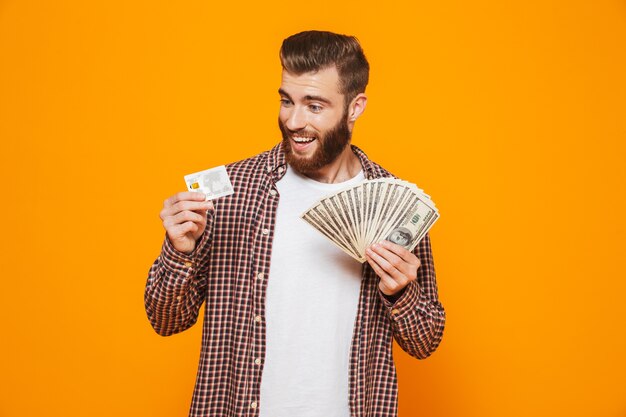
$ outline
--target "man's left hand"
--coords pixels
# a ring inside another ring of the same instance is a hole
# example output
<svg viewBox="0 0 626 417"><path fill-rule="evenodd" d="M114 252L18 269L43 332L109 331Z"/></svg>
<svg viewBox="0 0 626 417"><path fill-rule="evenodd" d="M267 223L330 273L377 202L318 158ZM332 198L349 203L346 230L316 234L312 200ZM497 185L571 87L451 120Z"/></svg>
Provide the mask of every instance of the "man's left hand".
<svg viewBox="0 0 626 417"><path fill-rule="evenodd" d="M374 244L366 249L366 258L368 262L380 278L379 288L385 295L392 296L400 293L409 283L417 278L417 271L421 265L420 261L414 254L403 247L394 243L385 240L378 244Z"/></svg>

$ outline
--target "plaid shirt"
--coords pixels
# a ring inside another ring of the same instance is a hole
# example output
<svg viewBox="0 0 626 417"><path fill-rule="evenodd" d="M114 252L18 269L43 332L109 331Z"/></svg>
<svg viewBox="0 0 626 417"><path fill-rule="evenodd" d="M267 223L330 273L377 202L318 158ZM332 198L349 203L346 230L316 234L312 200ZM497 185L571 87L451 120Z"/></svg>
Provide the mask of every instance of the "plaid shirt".
<svg viewBox="0 0 626 417"><path fill-rule="evenodd" d="M184 254L173 247L166 234L161 253L150 269L145 291L145 306L150 322L158 334L165 336L184 331L196 322L201 304L206 303L199 367L190 412L191 417L221 416L258 416L261 380L265 354L265 301L277 207L279 198L275 183L285 174L285 157L279 143L272 150L226 166L235 194L214 201L215 210L208 213L207 227L191 254ZM427 358L439 345L444 330L445 312L438 299L434 268L429 238L427 234L413 252L421 261L417 279L409 284L399 297L387 297L378 288L379 278L366 262L363 267L358 307L351 345L349 375L349 403L352 417L397 417L397 379L392 353L392 337L409 354L419 359ZM360 159L366 178L392 177L390 173L368 159L360 149L352 145L353 151Z"/></svg>

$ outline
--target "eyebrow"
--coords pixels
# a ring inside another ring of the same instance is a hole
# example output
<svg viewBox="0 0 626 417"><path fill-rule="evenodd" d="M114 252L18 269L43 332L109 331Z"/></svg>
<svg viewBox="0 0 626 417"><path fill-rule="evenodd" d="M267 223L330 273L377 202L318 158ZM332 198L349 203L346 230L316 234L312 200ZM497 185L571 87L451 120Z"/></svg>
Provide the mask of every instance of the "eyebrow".
<svg viewBox="0 0 626 417"><path fill-rule="evenodd" d="M330 105L332 104L331 101L321 96L313 95L307 95L305 96L304 97L305 101L317 101ZM289 99L293 101L290 95L285 91L281 88L279 88L278 93L281 95L285 96Z"/></svg>

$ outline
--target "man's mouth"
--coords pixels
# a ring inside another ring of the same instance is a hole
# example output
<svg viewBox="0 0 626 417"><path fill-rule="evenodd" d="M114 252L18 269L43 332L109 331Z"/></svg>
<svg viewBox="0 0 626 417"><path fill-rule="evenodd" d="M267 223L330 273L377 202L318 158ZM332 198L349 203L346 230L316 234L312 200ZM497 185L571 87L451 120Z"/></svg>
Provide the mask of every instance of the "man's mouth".
<svg viewBox="0 0 626 417"><path fill-rule="evenodd" d="M309 143L315 140L315 137L308 137L292 136L292 139L297 143L304 144Z"/></svg>

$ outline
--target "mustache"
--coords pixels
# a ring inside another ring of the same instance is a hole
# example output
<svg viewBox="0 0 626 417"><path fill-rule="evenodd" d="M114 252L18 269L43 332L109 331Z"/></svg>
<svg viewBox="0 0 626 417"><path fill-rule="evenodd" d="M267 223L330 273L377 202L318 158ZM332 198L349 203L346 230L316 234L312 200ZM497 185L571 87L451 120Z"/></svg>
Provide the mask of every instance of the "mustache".
<svg viewBox="0 0 626 417"><path fill-rule="evenodd" d="M297 137L314 139L317 138L317 135L304 133L296 132L294 133L290 133L289 136L292 137L296 136Z"/></svg>
<svg viewBox="0 0 626 417"><path fill-rule="evenodd" d="M296 136L306 138L313 138L317 139L318 135L315 133L309 131L305 128L297 130L291 130L286 127L279 117L278 122L279 127L284 139L293 138L291 137Z"/></svg>
<svg viewBox="0 0 626 417"><path fill-rule="evenodd" d="M318 138L317 134L308 131L304 129L296 131L292 131L286 128L285 127L284 133L285 133L290 137L294 137L294 136L306 138Z"/></svg>

